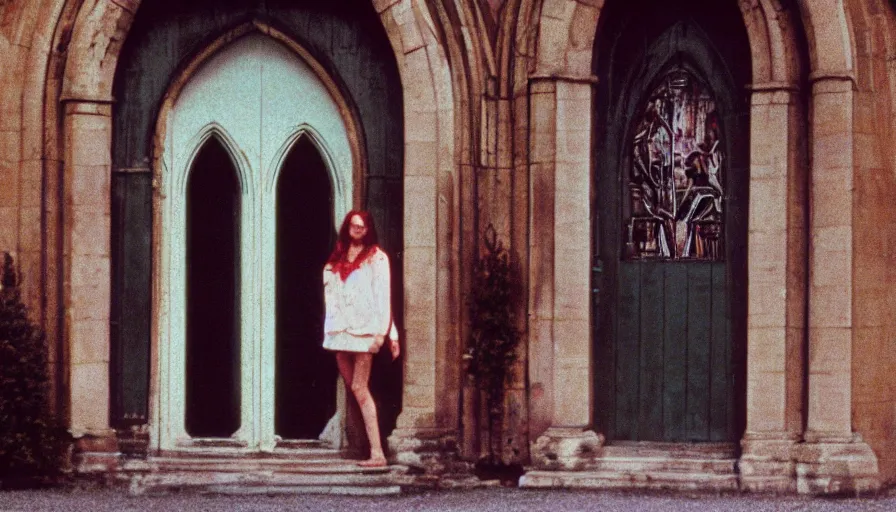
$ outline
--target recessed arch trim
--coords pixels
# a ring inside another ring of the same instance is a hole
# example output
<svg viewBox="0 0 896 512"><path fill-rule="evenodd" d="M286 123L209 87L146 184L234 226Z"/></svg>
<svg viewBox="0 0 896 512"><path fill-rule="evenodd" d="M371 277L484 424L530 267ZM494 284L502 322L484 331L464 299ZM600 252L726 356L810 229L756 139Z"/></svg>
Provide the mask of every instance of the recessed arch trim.
<svg viewBox="0 0 896 512"><path fill-rule="evenodd" d="M233 138L224 127L217 123L209 123L198 132L189 142L187 146L190 152L183 160L184 164L181 169L168 169L168 172L174 172L173 181L173 192L182 195L186 194L189 177L193 165L197 157L210 139L215 138L220 143L227 153L234 167L240 187L240 194L244 196L252 193L252 183L248 176L251 166L245 155L238 150L238 146Z"/></svg>
<svg viewBox="0 0 896 512"><path fill-rule="evenodd" d="M266 194L276 195L276 190L286 159L299 141L304 137L309 140L321 156L326 166L333 192L335 218L337 222L353 208L352 201L347 200L354 185L346 179L350 175L346 169L341 169L338 160L334 156L331 144L321 132L309 124L303 122L287 138L274 155L272 160L266 169L266 174L263 180Z"/></svg>
<svg viewBox="0 0 896 512"><path fill-rule="evenodd" d="M203 65L231 43L254 32L265 35L282 44L290 50L305 64L312 70L326 90L337 107L345 129L351 152L351 180L355 185L352 191L352 206L359 206L364 195L364 178L367 160L362 127L355 109L334 79L314 56L300 44L282 32L258 20L254 20L238 26L217 38L194 56L182 69L171 83L163 98L159 111L154 132L153 169L155 175L159 177L162 167L159 161L164 154L165 140L168 135L169 118L175 105L194 75L202 69Z"/></svg>

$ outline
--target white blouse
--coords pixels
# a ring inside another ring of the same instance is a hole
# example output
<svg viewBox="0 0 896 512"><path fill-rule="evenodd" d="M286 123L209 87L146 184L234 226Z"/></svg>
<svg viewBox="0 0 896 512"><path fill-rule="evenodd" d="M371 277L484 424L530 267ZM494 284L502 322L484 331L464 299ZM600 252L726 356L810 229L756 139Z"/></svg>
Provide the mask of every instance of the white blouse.
<svg viewBox="0 0 896 512"><path fill-rule="evenodd" d="M323 272L323 277L326 313L324 325L324 349L361 352L369 352L376 335L386 335L393 331L391 308L389 257L378 247L343 282L338 274L333 272L330 264L326 265Z"/></svg>

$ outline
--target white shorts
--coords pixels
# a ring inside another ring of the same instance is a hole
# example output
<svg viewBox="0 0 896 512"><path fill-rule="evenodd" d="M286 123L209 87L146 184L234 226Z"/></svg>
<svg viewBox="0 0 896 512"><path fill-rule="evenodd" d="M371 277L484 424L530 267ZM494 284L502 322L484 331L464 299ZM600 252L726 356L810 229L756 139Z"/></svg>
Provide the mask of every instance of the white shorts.
<svg viewBox="0 0 896 512"><path fill-rule="evenodd" d="M337 351L360 352L364 353L369 352L375 341L374 335L358 336L344 332L326 333L323 342L323 348L333 351Z"/></svg>

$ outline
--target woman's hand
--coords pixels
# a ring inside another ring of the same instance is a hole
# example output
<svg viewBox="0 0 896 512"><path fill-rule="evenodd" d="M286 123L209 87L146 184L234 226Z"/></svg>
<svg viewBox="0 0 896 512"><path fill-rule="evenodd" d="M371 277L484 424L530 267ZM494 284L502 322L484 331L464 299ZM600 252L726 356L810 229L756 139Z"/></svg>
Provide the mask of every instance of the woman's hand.
<svg viewBox="0 0 896 512"><path fill-rule="evenodd" d="M395 339L391 339L390 346L391 353L393 362L399 356L400 352L400 346L398 340Z"/></svg>
<svg viewBox="0 0 896 512"><path fill-rule="evenodd" d="M371 346L369 350L372 353L378 353L384 342L386 338L382 335L375 335L374 338L374 342Z"/></svg>

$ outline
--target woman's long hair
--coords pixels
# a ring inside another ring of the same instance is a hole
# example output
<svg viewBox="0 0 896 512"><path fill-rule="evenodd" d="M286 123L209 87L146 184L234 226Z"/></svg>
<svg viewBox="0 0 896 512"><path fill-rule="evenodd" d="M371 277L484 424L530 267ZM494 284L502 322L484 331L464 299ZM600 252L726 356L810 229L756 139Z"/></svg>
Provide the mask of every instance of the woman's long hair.
<svg viewBox="0 0 896 512"><path fill-rule="evenodd" d="M365 260L371 254L378 248L378 237L373 218L369 211L361 210L352 210L345 217L339 231L335 247L327 262L331 265L333 273L338 273L343 280ZM350 230L351 219L356 215L360 217L367 229L366 233L361 242L365 246L353 262L347 262L347 255L351 243Z"/></svg>

